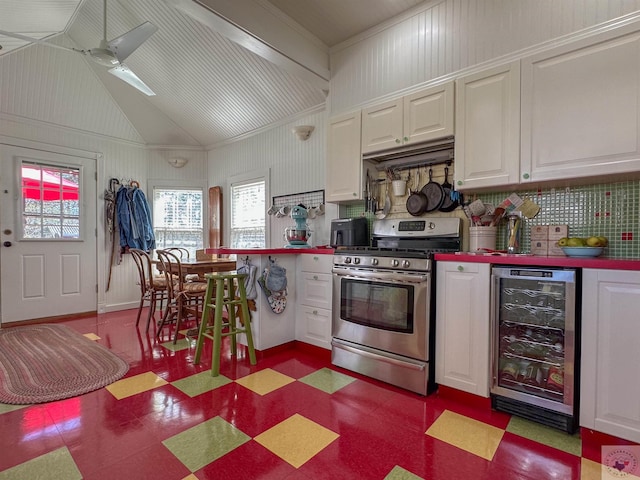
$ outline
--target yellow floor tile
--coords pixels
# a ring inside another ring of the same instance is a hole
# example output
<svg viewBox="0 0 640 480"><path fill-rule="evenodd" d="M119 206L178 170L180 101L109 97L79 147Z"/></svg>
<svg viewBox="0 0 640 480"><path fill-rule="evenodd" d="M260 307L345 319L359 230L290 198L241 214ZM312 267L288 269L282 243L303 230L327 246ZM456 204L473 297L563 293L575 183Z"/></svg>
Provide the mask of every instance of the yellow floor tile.
<svg viewBox="0 0 640 480"><path fill-rule="evenodd" d="M491 461L501 441L504 434L504 430L498 428L453 412L445 410L436 420L427 431L426 434L476 455Z"/></svg>
<svg viewBox="0 0 640 480"><path fill-rule="evenodd" d="M291 465L298 468L339 437L338 434L298 414L296 414L254 438L254 440Z"/></svg>
<svg viewBox="0 0 640 480"><path fill-rule="evenodd" d="M90 340L98 340L102 337L100 337L94 333L87 333L83 335Z"/></svg>
<svg viewBox="0 0 640 480"><path fill-rule="evenodd" d="M581 458L581 480L602 480L602 465L596 462L594 462L585 458Z"/></svg>
<svg viewBox="0 0 640 480"><path fill-rule="evenodd" d="M284 386L295 381L295 379L268 368L236 380L237 383L251 390L260 395L264 395Z"/></svg>
<svg viewBox="0 0 640 480"><path fill-rule="evenodd" d="M115 398L119 400L139 393L154 389L167 384L168 382L152 372L148 372L117 381L105 387Z"/></svg>

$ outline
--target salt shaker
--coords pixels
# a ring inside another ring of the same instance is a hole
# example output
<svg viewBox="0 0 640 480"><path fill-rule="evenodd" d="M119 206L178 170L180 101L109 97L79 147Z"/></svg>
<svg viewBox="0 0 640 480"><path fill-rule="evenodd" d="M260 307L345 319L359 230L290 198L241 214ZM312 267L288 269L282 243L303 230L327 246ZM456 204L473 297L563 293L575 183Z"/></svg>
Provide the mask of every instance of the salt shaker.
<svg viewBox="0 0 640 480"><path fill-rule="evenodd" d="M520 252L520 246L521 228L522 220L520 216L516 214L510 214L507 218L507 252L510 254L515 254Z"/></svg>

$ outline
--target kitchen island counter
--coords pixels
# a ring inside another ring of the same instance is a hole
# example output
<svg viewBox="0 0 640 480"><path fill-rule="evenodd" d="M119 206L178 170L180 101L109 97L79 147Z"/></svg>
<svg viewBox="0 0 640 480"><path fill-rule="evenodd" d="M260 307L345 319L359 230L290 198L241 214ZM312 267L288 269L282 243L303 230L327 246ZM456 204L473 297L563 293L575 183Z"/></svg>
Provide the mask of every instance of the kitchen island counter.
<svg viewBox="0 0 640 480"><path fill-rule="evenodd" d="M245 255L266 255L299 254L316 254L331 255L334 253L334 249L330 247L319 247L297 248L231 248L222 247L218 248L209 248L205 249L205 254L229 255L234 254L239 258Z"/></svg>
<svg viewBox="0 0 640 480"><path fill-rule="evenodd" d="M486 263L500 265L513 265L547 267L593 268L598 269L629 270L640 271L640 259L613 259L604 257L586 258L551 256L536 256L525 254L478 253L466 252L457 252L455 253L438 253L434 256L436 261L452 261L476 263Z"/></svg>

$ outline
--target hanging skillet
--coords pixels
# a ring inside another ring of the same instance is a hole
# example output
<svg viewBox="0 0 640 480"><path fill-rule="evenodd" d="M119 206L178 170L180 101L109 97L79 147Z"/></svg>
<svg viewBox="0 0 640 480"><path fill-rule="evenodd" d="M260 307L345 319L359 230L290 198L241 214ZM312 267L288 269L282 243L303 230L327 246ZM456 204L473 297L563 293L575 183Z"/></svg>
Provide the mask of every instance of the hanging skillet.
<svg viewBox="0 0 640 480"><path fill-rule="evenodd" d="M439 183L432 181L432 168L429 168L429 182L422 187L421 191L427 199L427 204L425 212L432 212L437 210L441 207L444 200L445 195L443 187Z"/></svg>
<svg viewBox="0 0 640 480"><path fill-rule="evenodd" d="M428 203L427 198L419 189L419 170L416 176L416 182L415 184L416 190L411 192L406 202L406 207L408 212L413 216L419 216L424 213Z"/></svg>
<svg viewBox="0 0 640 480"><path fill-rule="evenodd" d="M445 167L445 178L442 184L443 189L445 194L443 203L439 209L442 212L450 212L454 210L458 207L458 201L452 198L452 186L448 180L448 174L449 172L448 167Z"/></svg>

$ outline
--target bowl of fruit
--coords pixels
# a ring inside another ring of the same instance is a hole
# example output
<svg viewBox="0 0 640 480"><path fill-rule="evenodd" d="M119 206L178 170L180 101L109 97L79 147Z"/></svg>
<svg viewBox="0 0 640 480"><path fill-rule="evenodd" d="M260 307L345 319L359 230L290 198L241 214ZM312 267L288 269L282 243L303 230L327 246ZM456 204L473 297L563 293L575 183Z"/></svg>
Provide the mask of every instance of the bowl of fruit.
<svg viewBox="0 0 640 480"><path fill-rule="evenodd" d="M584 258L593 257L598 257L604 252L604 248L608 245L608 238L601 236L591 236L586 238L576 237L565 237L558 240L557 244L568 257L580 257Z"/></svg>

